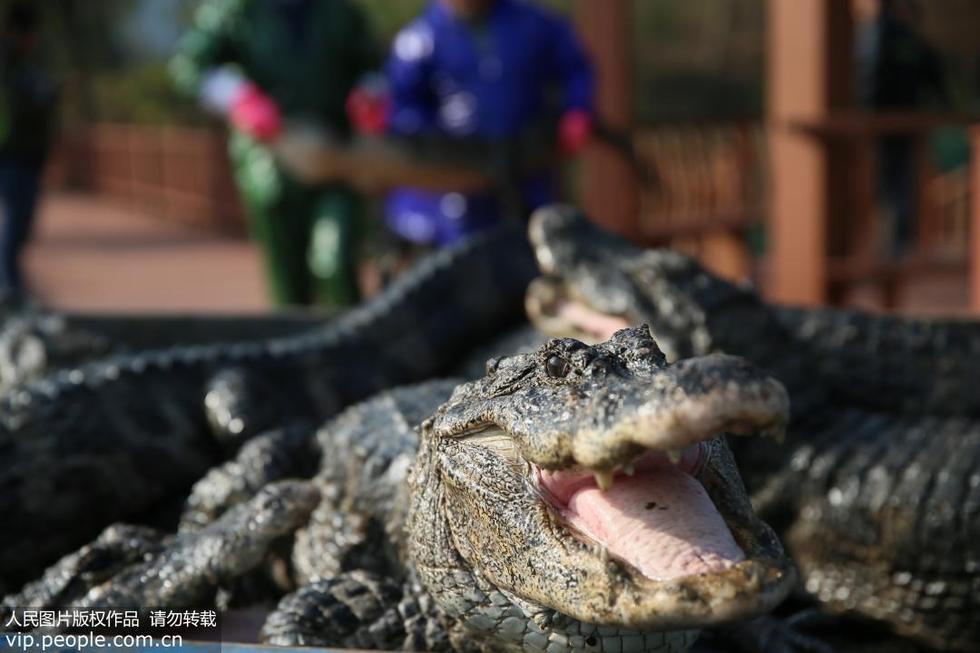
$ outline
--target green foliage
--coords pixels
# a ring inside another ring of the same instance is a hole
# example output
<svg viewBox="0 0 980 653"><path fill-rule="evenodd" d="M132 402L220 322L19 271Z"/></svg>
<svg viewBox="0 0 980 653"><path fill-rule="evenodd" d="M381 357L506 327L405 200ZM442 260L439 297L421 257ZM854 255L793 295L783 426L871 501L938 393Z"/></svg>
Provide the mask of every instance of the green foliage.
<svg viewBox="0 0 980 653"><path fill-rule="evenodd" d="M388 44L400 28L422 12L428 0L354 0L364 11L368 18L380 43ZM572 10L573 0L537 0L542 4L550 7L557 12L568 14Z"/></svg>
<svg viewBox="0 0 980 653"><path fill-rule="evenodd" d="M105 71L93 79L93 92L100 121L157 124L177 123L182 124L193 124L205 122L205 118L194 102L177 91L167 70L165 62L155 62L116 71Z"/></svg>
<svg viewBox="0 0 980 653"><path fill-rule="evenodd" d="M683 0L634 0L633 5L633 26L635 108L638 121L647 123L697 119L724 119L761 115L765 29L762 0Z"/></svg>
<svg viewBox="0 0 980 653"><path fill-rule="evenodd" d="M355 0L355 3L361 7L371 24L377 39L382 43L387 44L392 39L399 29L420 13L426 4L426 0Z"/></svg>
<svg viewBox="0 0 980 653"><path fill-rule="evenodd" d="M761 116L763 99L765 28L765 0L634 0L632 4L635 99L636 116L640 123ZM120 36L121 27L143 0L47 0L36 3L44 18L44 49L54 75L63 82L62 111L67 120L132 120L140 122L195 122L202 119L191 101L173 92L163 71L163 61L137 56ZM921 26L929 40L942 50L949 81L958 108L976 107L980 60L980 42L975 35L980 6L976 0L936 0L922 3ZM365 10L382 52L397 30L421 12L427 0L352 0ZM188 26L199 0L166 0L176 26ZM536 0L566 15L573 15L577 0ZM0 0L1 14L12 0Z"/></svg>

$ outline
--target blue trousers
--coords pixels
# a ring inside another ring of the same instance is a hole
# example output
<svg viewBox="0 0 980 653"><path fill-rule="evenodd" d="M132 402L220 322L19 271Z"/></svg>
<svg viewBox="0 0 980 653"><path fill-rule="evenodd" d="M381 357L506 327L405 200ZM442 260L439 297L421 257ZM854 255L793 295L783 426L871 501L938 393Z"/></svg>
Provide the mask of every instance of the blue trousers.
<svg viewBox="0 0 980 653"><path fill-rule="evenodd" d="M20 291L24 289L20 263L21 254L30 236L32 223L38 196L42 165L0 158L0 212L2 212L2 226L0 226L0 290Z"/></svg>

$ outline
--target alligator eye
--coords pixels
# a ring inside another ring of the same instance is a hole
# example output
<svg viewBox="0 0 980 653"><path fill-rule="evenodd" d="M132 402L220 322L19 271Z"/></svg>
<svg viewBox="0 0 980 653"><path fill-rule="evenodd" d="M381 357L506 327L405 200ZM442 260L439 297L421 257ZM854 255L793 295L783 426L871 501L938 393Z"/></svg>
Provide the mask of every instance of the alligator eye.
<svg viewBox="0 0 980 653"><path fill-rule="evenodd" d="M566 359L557 355L552 355L547 360L545 366L548 376L555 378L561 378L566 376L570 370L570 365Z"/></svg>

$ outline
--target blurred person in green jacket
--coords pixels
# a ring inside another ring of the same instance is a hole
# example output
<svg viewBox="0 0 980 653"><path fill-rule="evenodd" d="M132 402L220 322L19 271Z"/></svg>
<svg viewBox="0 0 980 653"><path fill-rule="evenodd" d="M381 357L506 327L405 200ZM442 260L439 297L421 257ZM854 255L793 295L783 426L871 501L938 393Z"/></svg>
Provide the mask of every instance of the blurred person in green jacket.
<svg viewBox="0 0 980 653"><path fill-rule="evenodd" d="M272 297L278 305L319 303L342 306L358 302L355 250L360 202L350 189L340 184L311 185L301 182L276 160L270 146L283 132L285 122L312 124L343 138L350 133L344 103L360 77L375 63L374 43L363 15L349 0L207 0L198 10L195 28L185 35L170 69L179 88L197 95L205 107L226 117L233 128L229 145L236 181L248 215L251 232L262 247Z"/></svg>
<svg viewBox="0 0 980 653"><path fill-rule="evenodd" d="M22 251L30 236L44 164L48 156L52 139L57 95L54 83L40 64L36 55L39 41L39 16L34 5L26 2L17 2L8 6L5 16L0 47L0 210L3 222L0 231L0 304L19 305L25 298L23 278L20 262Z"/></svg>

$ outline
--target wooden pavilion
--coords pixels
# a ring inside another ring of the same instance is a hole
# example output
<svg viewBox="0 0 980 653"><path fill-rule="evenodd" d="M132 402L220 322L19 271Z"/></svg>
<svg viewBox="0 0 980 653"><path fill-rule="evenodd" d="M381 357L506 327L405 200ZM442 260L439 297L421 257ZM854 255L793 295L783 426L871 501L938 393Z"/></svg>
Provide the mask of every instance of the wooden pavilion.
<svg viewBox="0 0 980 653"><path fill-rule="evenodd" d="M945 277L969 284L969 310L980 311L980 191L980 168L977 164L980 130L972 116L913 113L872 113L859 111L855 104L853 47L858 0L767 0L767 111L765 126L768 149L768 214L766 218L770 242L764 291L776 300L808 305L845 302L852 286L873 284L879 288L883 308L893 308L902 286L920 276ZM953 256L944 246L945 227L923 200L918 208L914 250L897 260L881 254L874 195L874 157L876 140L886 134L904 134L919 143L919 183L924 182L927 170L926 139L935 128L951 125L970 127L972 149L968 223L956 234L961 253ZM630 31L630 0L585 0L579 4L579 27L591 48L601 79L599 110L607 121L621 128L631 129L631 86L629 40L620 37ZM630 171L610 152L597 149L590 154L584 179L585 204L592 215L608 226L642 240L636 222L638 189ZM728 225L720 223L703 229L703 237L714 242L707 257L721 258L714 266L733 274L744 273L738 237Z"/></svg>

